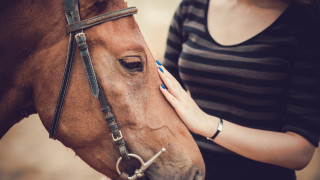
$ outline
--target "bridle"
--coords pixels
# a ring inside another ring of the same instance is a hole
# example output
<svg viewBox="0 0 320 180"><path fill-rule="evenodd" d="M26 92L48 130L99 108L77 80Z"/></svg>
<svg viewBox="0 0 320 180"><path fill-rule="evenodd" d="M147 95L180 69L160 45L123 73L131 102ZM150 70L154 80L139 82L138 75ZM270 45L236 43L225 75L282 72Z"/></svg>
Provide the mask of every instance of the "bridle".
<svg viewBox="0 0 320 180"><path fill-rule="evenodd" d="M57 132L61 113L66 93L71 72L73 59L74 59L75 46L76 42L80 51L81 58L84 64L86 73L93 97L98 99L101 105L102 111L105 115L105 118L112 133L112 139L117 145L121 157L118 160L116 164L116 169L120 176L120 179L136 179L144 176L144 171L166 150L163 148L148 161L144 162L141 157L135 154L130 154L126 146L126 144L121 132L119 129L105 95L95 73L89 53L88 49L88 45L86 42L86 37L83 30L105 22L136 14L138 10L134 7L127 8L93 17L85 20L81 20L79 13L78 0L65 0L65 13L68 24L66 27L69 34L69 41L67 57L65 69L59 94L55 111L49 133L49 138L56 139ZM122 159L129 160L132 157L140 161L141 165L140 169L135 170L135 174L129 177L128 173L120 172L119 165Z"/></svg>

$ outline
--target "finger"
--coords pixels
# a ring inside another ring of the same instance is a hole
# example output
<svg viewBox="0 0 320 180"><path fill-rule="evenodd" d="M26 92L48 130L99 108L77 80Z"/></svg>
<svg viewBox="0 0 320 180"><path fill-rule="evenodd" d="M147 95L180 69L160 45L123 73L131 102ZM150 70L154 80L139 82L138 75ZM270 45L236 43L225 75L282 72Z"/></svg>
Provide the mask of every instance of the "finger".
<svg viewBox="0 0 320 180"><path fill-rule="evenodd" d="M183 99L182 98L183 92L179 91L180 88L181 90L180 84L176 84L172 82L172 80L168 78L167 73L164 73L164 72L160 66L158 69L158 71L159 75L162 80L166 86L169 90L171 94L172 95L179 100Z"/></svg>
<svg viewBox="0 0 320 180"><path fill-rule="evenodd" d="M182 86L180 84L172 74L168 71L166 69L164 66L161 66L161 70L162 69L164 74L166 74L167 78L171 80L169 81L172 81L175 85L179 86L177 85ZM184 90L182 87L180 88L183 90Z"/></svg>
<svg viewBox="0 0 320 180"><path fill-rule="evenodd" d="M160 67L164 73L165 74L166 74L169 79L175 84L178 86L178 85L182 86L180 84L172 74L168 71L167 71L165 67L163 66L162 65L157 59L156 61L155 61L159 68ZM183 90L184 90L182 87L180 88Z"/></svg>
<svg viewBox="0 0 320 180"><path fill-rule="evenodd" d="M165 97L168 101L174 108L174 109L178 109L176 108L179 107L179 103L178 99L173 96L173 95L169 93L165 87L161 84L160 86L160 90Z"/></svg>
<svg viewBox="0 0 320 180"><path fill-rule="evenodd" d="M181 101L185 98L186 92L182 87L180 83L176 80L174 76L172 76L170 72L166 70L166 69L160 62L156 60L157 61L155 61L158 66L158 72L160 76L160 77L168 88L168 91L174 96Z"/></svg>

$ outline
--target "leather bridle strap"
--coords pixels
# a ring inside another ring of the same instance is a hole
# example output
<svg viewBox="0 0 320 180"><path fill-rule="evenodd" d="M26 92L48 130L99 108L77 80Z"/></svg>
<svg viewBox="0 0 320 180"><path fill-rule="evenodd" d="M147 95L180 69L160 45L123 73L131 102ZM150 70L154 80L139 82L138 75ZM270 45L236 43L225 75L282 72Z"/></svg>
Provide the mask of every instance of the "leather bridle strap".
<svg viewBox="0 0 320 180"><path fill-rule="evenodd" d="M89 53L85 35L82 30L105 22L123 17L129 16L137 13L137 9L134 7L124 9L109 13L106 13L83 21L82 22L80 18L78 4L78 0L65 0L65 14L68 22L67 29L68 33L70 33L70 37L68 51L66 66L58 99L56 108L49 133L49 137L56 140L56 135L59 123L60 116L64 101L71 72L72 64L74 57L75 43L75 39L79 47L81 58L85 66L86 73L90 87L92 93L95 98L98 98L105 116L107 122L112 133L112 137L118 146L120 154L123 159L129 159L128 152L121 132L118 128L115 118L107 101L104 93L100 84L99 83L95 73Z"/></svg>
<svg viewBox="0 0 320 180"><path fill-rule="evenodd" d="M75 33L71 33L69 39L69 44L68 48L67 59L64 73L60 90L59 94L55 111L51 125L49 133L49 138L54 139L56 139L56 135L62 108L63 106L64 101L68 85L72 67L72 63L74 58L75 42Z"/></svg>
<svg viewBox="0 0 320 180"><path fill-rule="evenodd" d="M67 32L69 33L85 29L102 23L120 18L127 16L129 16L137 13L137 11L138 11L136 7L128 7L130 8L123 9L116 11L108 13L103 14L92 18L87 19L82 21L67 25Z"/></svg>

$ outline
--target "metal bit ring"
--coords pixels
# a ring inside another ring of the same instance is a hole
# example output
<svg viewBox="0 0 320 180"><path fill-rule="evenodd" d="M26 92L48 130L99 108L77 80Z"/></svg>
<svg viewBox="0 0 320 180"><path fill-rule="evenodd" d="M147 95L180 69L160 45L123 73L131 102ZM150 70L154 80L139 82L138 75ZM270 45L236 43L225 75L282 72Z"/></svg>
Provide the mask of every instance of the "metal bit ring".
<svg viewBox="0 0 320 180"><path fill-rule="evenodd" d="M162 152L166 151L166 149L164 148L162 148L161 151L160 151L156 154L149 160L146 162L144 162L142 158L139 156L135 154L128 154L129 157L132 157L138 159L140 161L141 165L140 169L136 169L135 172L135 174L129 177L128 176L128 180L134 180L138 178L140 178L144 176L144 171L160 156ZM120 157L117 161L116 165L116 169L119 175L121 175L121 172L119 168L119 165L122 160L122 157Z"/></svg>

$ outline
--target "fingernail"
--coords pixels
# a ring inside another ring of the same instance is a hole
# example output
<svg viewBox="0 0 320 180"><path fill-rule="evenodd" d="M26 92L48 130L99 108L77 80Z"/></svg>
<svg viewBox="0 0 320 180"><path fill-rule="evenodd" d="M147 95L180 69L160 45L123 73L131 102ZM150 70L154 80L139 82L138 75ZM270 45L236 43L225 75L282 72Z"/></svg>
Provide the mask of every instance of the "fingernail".
<svg viewBox="0 0 320 180"><path fill-rule="evenodd" d="M156 59L156 63L160 66L163 65L157 60Z"/></svg>
<svg viewBox="0 0 320 180"><path fill-rule="evenodd" d="M164 72L160 66L159 69L162 73Z"/></svg>
<svg viewBox="0 0 320 180"><path fill-rule="evenodd" d="M162 89L166 89L162 83L161 85Z"/></svg>

